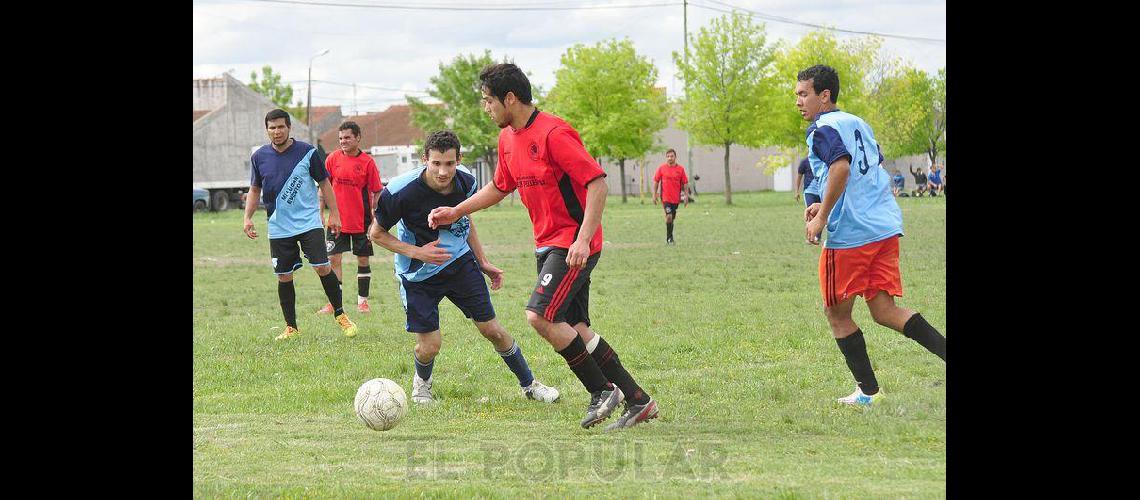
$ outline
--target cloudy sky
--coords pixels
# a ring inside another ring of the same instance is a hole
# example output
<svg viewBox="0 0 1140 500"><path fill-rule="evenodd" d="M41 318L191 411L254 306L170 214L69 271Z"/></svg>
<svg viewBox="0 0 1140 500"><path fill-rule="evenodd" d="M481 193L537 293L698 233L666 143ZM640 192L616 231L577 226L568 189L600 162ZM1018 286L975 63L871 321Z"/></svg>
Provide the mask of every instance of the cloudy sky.
<svg viewBox="0 0 1140 500"><path fill-rule="evenodd" d="M361 112L385 110L391 104L403 103L405 94L423 96L441 62L449 62L460 54L480 54L487 48L496 60L509 57L531 76L532 83L551 89L561 54L576 43L591 44L611 38L630 37L639 53L648 57L658 67L659 83L672 97L680 92L671 53L683 51L683 8L679 0L378 0L194 0L193 78L216 77L227 71L248 84L251 72L269 63L295 89L295 97L304 97L309 59L327 48L331 51L313 61L313 105L342 105L345 115L354 114L353 83L357 83L355 109ZM749 10L765 25L770 40L783 39L792 44L814 28L803 24L825 25L842 30L892 35L884 38L884 51L930 73L946 65L946 0L835 0L818 5L799 0L689 0L688 29L691 34L734 7ZM548 9L579 7L573 10L500 10L525 6ZM836 32L841 40L865 35Z"/></svg>

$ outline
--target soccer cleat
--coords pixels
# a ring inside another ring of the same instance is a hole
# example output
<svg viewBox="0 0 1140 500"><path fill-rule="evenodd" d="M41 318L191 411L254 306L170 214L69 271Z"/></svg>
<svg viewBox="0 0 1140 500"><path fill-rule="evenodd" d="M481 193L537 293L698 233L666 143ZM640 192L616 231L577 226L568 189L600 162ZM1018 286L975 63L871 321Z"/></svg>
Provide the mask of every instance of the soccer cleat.
<svg viewBox="0 0 1140 500"><path fill-rule="evenodd" d="M839 403L850 405L871 406L874 400L882 396L883 392L881 388L875 395L867 395L862 392L861 388L857 386L856 390L848 396L840 398L836 401Z"/></svg>
<svg viewBox="0 0 1140 500"><path fill-rule="evenodd" d="M349 319L346 314L343 313L335 318L338 324L342 329L347 337L354 337L357 333L357 328L356 324Z"/></svg>
<svg viewBox="0 0 1140 500"><path fill-rule="evenodd" d="M334 313L334 309L331 303L327 303L327 304L316 312L318 314L332 314Z"/></svg>
<svg viewBox="0 0 1140 500"><path fill-rule="evenodd" d="M555 388L546 386L535 379L530 386L522 388L522 393L526 398L548 403L553 403L559 399L560 395L559 391Z"/></svg>
<svg viewBox="0 0 1140 500"><path fill-rule="evenodd" d="M300 331L295 328L287 325L283 333L274 338L277 340L284 340L292 337L296 335L300 334Z"/></svg>
<svg viewBox="0 0 1140 500"><path fill-rule="evenodd" d="M588 428L608 418L616 408L618 404L624 400L624 395L619 387L615 385L610 389L592 393L590 403L587 409L587 413L581 424L583 428Z"/></svg>
<svg viewBox="0 0 1140 500"><path fill-rule="evenodd" d="M675 243L674 239L672 238L667 238L667 245L674 245Z"/></svg>
<svg viewBox="0 0 1140 500"><path fill-rule="evenodd" d="M365 301L359 303L357 307L358 312L363 313L370 313L370 307L367 300L363 300Z"/></svg>
<svg viewBox="0 0 1140 500"><path fill-rule="evenodd" d="M431 391L434 376L429 376L429 379L425 381L419 377L418 373L413 375L412 399L414 403L425 404L435 402L435 399Z"/></svg>
<svg viewBox="0 0 1140 500"><path fill-rule="evenodd" d="M640 405L633 405L628 399L625 403L625 410L621 416L613 423L607 426L604 430L609 431L631 427L637 424L650 419L656 418L658 414L658 410L657 403L651 398L647 403Z"/></svg>

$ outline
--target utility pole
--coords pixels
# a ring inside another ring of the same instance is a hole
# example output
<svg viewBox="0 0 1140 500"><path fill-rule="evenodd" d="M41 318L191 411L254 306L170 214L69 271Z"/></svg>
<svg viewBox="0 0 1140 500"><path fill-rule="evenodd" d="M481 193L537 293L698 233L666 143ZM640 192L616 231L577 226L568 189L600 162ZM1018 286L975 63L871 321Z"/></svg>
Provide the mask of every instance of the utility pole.
<svg viewBox="0 0 1140 500"><path fill-rule="evenodd" d="M690 137L690 133L686 130L686 139L687 165L694 178L692 182L695 188L696 167L693 163L692 147ZM687 67L688 63L687 36L687 0L683 0L683 6L684 12L683 16L684 44L684 61Z"/></svg>
<svg viewBox="0 0 1140 500"><path fill-rule="evenodd" d="M353 115L356 116L359 114L358 111L357 104L356 89L356 85L357 84L353 83Z"/></svg>

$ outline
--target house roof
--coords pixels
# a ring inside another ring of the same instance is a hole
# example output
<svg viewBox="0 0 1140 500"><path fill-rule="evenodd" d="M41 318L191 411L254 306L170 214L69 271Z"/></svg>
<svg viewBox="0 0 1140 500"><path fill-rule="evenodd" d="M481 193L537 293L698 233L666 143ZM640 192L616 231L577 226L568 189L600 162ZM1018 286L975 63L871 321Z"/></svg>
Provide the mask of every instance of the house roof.
<svg viewBox="0 0 1140 500"><path fill-rule="evenodd" d="M422 140L425 136L424 132L413 125L410 116L410 105L394 105L383 111L369 113L362 115L345 117L343 121L355 121L361 128L361 150L368 150L374 146L391 146L410 145ZM339 122L320 135L320 140L326 151L330 152L338 148Z"/></svg>
<svg viewBox="0 0 1140 500"><path fill-rule="evenodd" d="M194 114L193 121L195 122L213 110L194 110L193 113Z"/></svg>
<svg viewBox="0 0 1140 500"><path fill-rule="evenodd" d="M311 109L311 123L320 123L324 118L333 113L341 113L341 106L313 106Z"/></svg>

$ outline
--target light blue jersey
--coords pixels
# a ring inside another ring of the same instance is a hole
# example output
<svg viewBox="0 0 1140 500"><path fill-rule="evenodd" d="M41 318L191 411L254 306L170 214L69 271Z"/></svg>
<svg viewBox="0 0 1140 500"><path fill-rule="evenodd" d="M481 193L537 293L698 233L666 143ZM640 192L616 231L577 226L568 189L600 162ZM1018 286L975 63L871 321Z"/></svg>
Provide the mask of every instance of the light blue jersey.
<svg viewBox="0 0 1140 500"><path fill-rule="evenodd" d="M466 167L459 165L453 180L455 188L450 194L444 195L432 190L421 177L426 167L421 167L392 178L381 193L374 218L383 229L387 230L393 226L397 228L397 238L411 245L423 246L439 239L438 247L447 251L452 257L441 265L430 264L398 253L394 255L394 270L396 275L413 282L425 281L471 250L467 240L470 230L470 219L466 215L450 225L442 225L432 230L427 223L427 217L433 208L444 206L454 207L476 193L477 187L475 178Z"/></svg>
<svg viewBox="0 0 1140 500"><path fill-rule="evenodd" d="M296 140L283 152L278 152L270 145L263 146L251 155L251 185L262 187L262 200L265 204L268 218L268 238L273 239L291 237L323 226L319 210L318 183L328 177L324 164L324 159L317 149L306 143Z"/></svg>
<svg viewBox="0 0 1140 500"><path fill-rule="evenodd" d="M818 182L821 198L825 195L828 184L829 165L847 155L851 165L846 188L827 218L825 248L841 249L858 247L903 233L901 212L890 189L890 177L882 167L884 159L869 125L857 116L834 109L820 114L807 130L806 140L809 151L809 161Z"/></svg>

